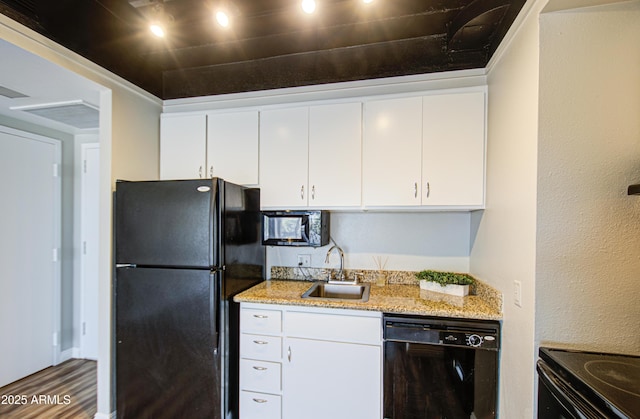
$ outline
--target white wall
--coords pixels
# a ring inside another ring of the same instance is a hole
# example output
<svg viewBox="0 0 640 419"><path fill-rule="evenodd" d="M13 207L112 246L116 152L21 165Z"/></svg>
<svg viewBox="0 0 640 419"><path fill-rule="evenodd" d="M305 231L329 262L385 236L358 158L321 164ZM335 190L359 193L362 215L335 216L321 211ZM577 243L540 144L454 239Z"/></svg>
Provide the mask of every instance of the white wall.
<svg viewBox="0 0 640 419"><path fill-rule="evenodd" d="M385 270L419 271L425 269L432 269L463 272L469 271L470 216L468 212L395 213L381 212L330 212L331 236L345 253L345 269L378 269L374 257L386 260ZM319 248L311 248L267 247L268 269L272 266L297 266L297 254L311 254L311 266L321 268L338 268L339 260L337 254L332 255L328 265L324 264L326 253L330 249L330 245Z"/></svg>
<svg viewBox="0 0 640 419"><path fill-rule="evenodd" d="M111 326L111 271L112 261L111 226L112 190L115 179L157 179L159 175L159 117L162 105L160 100L97 65L45 38L31 30L0 14L0 38L72 71L105 87L100 93L100 126L99 135L101 147L101 197L102 203L100 216L101 258L100 262L99 307L100 316L99 323L98 392L98 410L97 417L108 417L112 411Z"/></svg>
<svg viewBox="0 0 640 419"><path fill-rule="evenodd" d="M640 225L640 198L626 195L628 184L640 183L640 0L627 3L541 15L540 68L540 129L539 136L537 272L536 279L536 333L538 342L592 350L640 354Z"/></svg>
<svg viewBox="0 0 640 419"><path fill-rule="evenodd" d="M534 417L536 380L535 363L539 343L554 343L576 348L638 353L638 276L640 260L640 204L635 197L626 197L626 186L640 180L640 66L638 2L547 14L542 9L559 10L575 6L576 2L540 0L527 5L528 11L519 17L508 43L503 44L488 67L489 105L487 209L472 216L472 225L478 232L472 243L470 271L501 290L505 294L500 391L500 416L504 418L529 418ZM522 308L514 305L513 280L522 281Z"/></svg>
<svg viewBox="0 0 640 419"><path fill-rule="evenodd" d="M533 5L508 45L503 45L489 70L487 169L486 208L483 213L475 213L471 222L479 228L471 251L470 271L504 293L504 299L499 400L501 418L533 418L534 382L534 343L536 204L538 59L538 29L537 18L541 5ZM515 306L513 297L514 279L522 282L522 307Z"/></svg>

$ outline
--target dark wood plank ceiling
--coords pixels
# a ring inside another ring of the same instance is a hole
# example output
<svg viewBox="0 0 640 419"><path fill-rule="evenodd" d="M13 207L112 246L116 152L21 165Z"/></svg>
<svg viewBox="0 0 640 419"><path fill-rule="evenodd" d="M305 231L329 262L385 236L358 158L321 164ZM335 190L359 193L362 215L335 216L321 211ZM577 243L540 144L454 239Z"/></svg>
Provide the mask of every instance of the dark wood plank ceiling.
<svg viewBox="0 0 640 419"><path fill-rule="evenodd" d="M300 9L300 0L232 0L237 13L232 27L225 30L214 23L212 15L217 3L230 0L164 0L163 8L174 18L164 39L154 38L148 30L147 20L157 0L0 0L0 12L12 18L163 99L169 99L242 92L337 82L485 67L526 0L376 0L366 5L360 0L317 0L318 10L314 15L304 15Z"/></svg>

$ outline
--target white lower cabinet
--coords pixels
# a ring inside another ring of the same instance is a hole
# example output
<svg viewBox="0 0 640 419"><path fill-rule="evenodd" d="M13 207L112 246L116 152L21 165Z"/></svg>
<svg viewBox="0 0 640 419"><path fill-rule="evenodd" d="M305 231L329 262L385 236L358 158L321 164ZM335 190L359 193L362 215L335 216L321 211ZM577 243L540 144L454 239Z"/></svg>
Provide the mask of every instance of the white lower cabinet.
<svg viewBox="0 0 640 419"><path fill-rule="evenodd" d="M242 390L240 393L240 417L243 419L277 419L281 418L281 396L277 395L246 391Z"/></svg>
<svg viewBox="0 0 640 419"><path fill-rule="evenodd" d="M374 419L382 417L382 338L381 313L364 311L246 303L241 304L240 419L256 418L307 419L323 418L342 419ZM270 325L270 330L256 326L255 318L268 315L274 318L274 313L282 313L282 325ZM281 357L276 359L273 354L280 350ZM261 334L254 334L259 327Z"/></svg>

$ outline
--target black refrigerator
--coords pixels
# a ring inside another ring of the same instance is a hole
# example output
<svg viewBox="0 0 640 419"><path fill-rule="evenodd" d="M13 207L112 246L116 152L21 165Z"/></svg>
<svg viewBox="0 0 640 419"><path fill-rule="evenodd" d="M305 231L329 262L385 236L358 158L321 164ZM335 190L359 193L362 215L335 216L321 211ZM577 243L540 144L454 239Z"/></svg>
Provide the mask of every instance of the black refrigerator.
<svg viewBox="0 0 640 419"><path fill-rule="evenodd" d="M263 280L265 252L260 239L260 193L258 189L243 187L215 178L198 180L117 182L115 196L115 259L116 265L114 282L115 342L115 373L116 407L118 419L137 418L193 418L238 419L238 388L239 306L232 301L233 296Z"/></svg>

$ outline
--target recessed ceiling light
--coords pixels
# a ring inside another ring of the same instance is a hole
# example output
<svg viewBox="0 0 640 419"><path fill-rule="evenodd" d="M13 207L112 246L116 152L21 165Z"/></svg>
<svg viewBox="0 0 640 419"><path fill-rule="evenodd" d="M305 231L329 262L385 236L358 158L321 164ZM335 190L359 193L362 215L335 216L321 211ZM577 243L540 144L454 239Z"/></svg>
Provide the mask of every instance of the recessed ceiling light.
<svg viewBox="0 0 640 419"><path fill-rule="evenodd" d="M152 33L156 36L162 39L165 35L165 31L163 27L160 23L154 22L149 25L149 28Z"/></svg>
<svg viewBox="0 0 640 419"><path fill-rule="evenodd" d="M220 11L217 11L215 16L216 20L220 26L224 27L228 27L230 23L230 19L228 14L224 11L222 10L218 10Z"/></svg>
<svg viewBox="0 0 640 419"><path fill-rule="evenodd" d="M311 14L315 11L316 7L316 4L314 0L303 0L301 4L302 8L305 13Z"/></svg>

